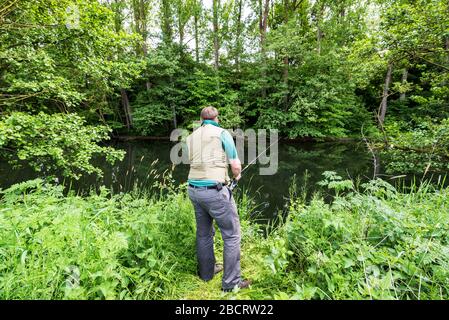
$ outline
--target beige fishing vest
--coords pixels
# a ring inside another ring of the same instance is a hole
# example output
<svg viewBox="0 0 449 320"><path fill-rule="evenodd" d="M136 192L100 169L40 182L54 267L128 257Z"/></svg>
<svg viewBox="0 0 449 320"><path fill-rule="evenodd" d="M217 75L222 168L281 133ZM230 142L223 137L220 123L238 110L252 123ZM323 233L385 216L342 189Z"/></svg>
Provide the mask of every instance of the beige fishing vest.
<svg viewBox="0 0 449 320"><path fill-rule="evenodd" d="M190 169L188 179L197 180L214 180L218 182L225 183L229 181L227 166L227 158L222 146L221 135L224 129L210 124L206 124L197 129L186 138L188 149L190 164Z"/></svg>

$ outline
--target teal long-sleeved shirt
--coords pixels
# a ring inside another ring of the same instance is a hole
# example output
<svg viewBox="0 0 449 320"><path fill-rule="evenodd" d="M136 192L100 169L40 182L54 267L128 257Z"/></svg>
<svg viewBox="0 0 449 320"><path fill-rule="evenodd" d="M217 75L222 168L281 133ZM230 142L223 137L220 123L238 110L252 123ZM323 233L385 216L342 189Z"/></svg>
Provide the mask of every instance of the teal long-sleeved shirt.
<svg viewBox="0 0 449 320"><path fill-rule="evenodd" d="M221 135L222 146L229 160L233 160L238 158L237 151L233 139L231 135L228 131L224 130ZM217 184L217 181L213 180L197 180L189 179L188 182L190 184L199 187L212 186ZM201 125L210 124L219 127L221 126L218 123L212 120L204 120Z"/></svg>

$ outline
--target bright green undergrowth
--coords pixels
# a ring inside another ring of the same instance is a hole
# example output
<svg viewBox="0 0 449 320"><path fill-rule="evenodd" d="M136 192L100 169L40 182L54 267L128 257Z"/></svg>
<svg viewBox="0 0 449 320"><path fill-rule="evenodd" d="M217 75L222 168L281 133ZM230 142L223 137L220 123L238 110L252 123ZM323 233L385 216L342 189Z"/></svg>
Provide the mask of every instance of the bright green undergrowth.
<svg viewBox="0 0 449 320"><path fill-rule="evenodd" d="M289 216L265 237L261 226L249 220L255 204L245 195L238 198L242 227L242 273L254 281L250 289L224 293L220 289L220 275L209 282L202 282L196 275L195 244L195 221L192 207L184 189L156 196L139 193L113 194L105 188L86 196L79 196L71 192L64 194L63 187L45 184L42 180L29 181L2 191L0 203L0 299L371 299L449 299L449 189L435 187L425 184L404 194L382 180L375 180L361 186L363 192L356 190L350 181L340 179L331 173L326 175L327 186L338 191L331 204L324 202L321 196L316 196L306 204L299 196L291 200ZM217 259L221 260L222 242L217 231L216 247Z"/></svg>

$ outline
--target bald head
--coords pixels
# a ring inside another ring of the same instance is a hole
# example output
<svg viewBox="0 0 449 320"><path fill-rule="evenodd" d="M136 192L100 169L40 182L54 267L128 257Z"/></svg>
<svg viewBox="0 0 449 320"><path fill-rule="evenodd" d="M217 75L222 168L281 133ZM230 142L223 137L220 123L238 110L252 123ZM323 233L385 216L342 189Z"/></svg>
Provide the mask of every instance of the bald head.
<svg viewBox="0 0 449 320"><path fill-rule="evenodd" d="M200 115L202 120L215 120L218 116L218 111L215 107L209 106L204 108L203 108Z"/></svg>

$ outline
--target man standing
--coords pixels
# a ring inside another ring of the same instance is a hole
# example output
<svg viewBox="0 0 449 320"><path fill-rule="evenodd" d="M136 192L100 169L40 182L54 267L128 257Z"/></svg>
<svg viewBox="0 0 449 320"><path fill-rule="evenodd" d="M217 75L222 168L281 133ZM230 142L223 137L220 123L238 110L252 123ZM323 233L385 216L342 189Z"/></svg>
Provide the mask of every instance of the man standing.
<svg viewBox="0 0 449 320"><path fill-rule="evenodd" d="M223 270L220 266L215 264L214 243L214 233L213 220L215 220L221 232L224 243L224 273L222 279L222 290L229 291L236 287L247 288L250 284L250 280L241 280L240 261L240 224L236 205L231 191L227 185L230 180L228 174L228 161L235 179L240 180L241 166L233 139L229 132L219 126L218 111L215 107L206 107L201 112L202 125L186 138L190 164L188 180L188 193L194 207L197 227L196 234L196 244L200 278L206 281L211 280L215 274Z"/></svg>

